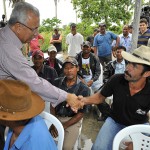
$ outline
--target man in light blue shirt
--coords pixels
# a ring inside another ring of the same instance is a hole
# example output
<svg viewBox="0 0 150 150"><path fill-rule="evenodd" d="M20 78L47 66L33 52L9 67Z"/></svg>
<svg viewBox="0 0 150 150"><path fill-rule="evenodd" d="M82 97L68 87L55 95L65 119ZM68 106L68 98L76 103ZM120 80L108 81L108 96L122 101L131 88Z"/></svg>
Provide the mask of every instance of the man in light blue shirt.
<svg viewBox="0 0 150 150"><path fill-rule="evenodd" d="M102 23L99 24L100 33L95 36L94 39L94 45L93 43L94 48L94 52L97 56L98 55L100 62L104 68L104 65L108 63L108 62L112 60L112 55L111 57L112 51L112 47L111 45L113 40L116 40L116 45L115 45L117 48L119 41L119 37L115 34L109 31L106 31L106 24Z"/></svg>
<svg viewBox="0 0 150 150"><path fill-rule="evenodd" d="M47 127L45 123L42 118L38 115L30 120L23 129L19 136L14 143L10 149L9 149L9 145L11 140L11 138L13 135L14 134L12 130L9 130L5 144L4 150L53 150L57 150L56 145L50 133L49 132Z"/></svg>
<svg viewBox="0 0 150 150"><path fill-rule="evenodd" d="M128 25L124 25L123 29L123 33L119 35L120 39L119 45L122 46L123 46L127 49L125 50L130 53L131 52L132 38L132 34L129 33L129 29ZM114 47L116 43L115 39L112 44L112 47Z"/></svg>

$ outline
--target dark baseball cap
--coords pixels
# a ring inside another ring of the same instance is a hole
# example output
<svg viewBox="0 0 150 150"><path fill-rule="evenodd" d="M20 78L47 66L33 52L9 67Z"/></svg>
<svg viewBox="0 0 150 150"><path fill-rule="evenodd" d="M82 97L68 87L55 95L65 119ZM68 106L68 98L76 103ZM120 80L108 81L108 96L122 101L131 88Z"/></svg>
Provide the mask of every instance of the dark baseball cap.
<svg viewBox="0 0 150 150"><path fill-rule="evenodd" d="M63 66L67 63L71 63L73 65L78 66L78 62L77 61L74 57L70 56L69 56L64 60L63 65Z"/></svg>
<svg viewBox="0 0 150 150"><path fill-rule="evenodd" d="M84 43L83 41L83 47L86 46L91 47L91 43L89 41L85 41Z"/></svg>
<svg viewBox="0 0 150 150"><path fill-rule="evenodd" d="M76 24L75 23L71 23L70 26L71 27L76 27Z"/></svg>

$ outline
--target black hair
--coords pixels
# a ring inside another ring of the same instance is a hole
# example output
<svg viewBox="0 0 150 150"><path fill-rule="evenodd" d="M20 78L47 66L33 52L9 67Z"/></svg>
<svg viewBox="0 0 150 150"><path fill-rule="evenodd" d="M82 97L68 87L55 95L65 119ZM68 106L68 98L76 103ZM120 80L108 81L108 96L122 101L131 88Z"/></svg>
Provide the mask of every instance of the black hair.
<svg viewBox="0 0 150 150"><path fill-rule="evenodd" d="M117 50L120 49L124 49L122 50L126 51L126 48L123 46L119 46L115 49Z"/></svg>
<svg viewBox="0 0 150 150"><path fill-rule="evenodd" d="M150 66L148 65L143 64L143 70L142 74L143 74L148 71L150 71Z"/></svg>

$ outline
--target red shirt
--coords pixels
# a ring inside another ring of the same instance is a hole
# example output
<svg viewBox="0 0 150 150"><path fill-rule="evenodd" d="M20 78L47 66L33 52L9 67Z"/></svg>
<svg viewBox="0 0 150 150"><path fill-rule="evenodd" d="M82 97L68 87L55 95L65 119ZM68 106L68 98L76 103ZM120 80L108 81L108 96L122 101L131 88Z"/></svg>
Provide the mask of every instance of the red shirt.
<svg viewBox="0 0 150 150"><path fill-rule="evenodd" d="M44 38L40 35L37 36L33 39L30 41L30 51L32 51L32 52L36 50L40 50L40 46L39 39L42 39L44 43Z"/></svg>

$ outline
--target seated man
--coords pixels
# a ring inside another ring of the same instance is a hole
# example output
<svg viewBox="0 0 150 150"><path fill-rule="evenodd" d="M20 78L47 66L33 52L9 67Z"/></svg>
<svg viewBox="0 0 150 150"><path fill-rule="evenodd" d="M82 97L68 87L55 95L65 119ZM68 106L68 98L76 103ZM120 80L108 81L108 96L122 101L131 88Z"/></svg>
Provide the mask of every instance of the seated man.
<svg viewBox="0 0 150 150"><path fill-rule="evenodd" d="M3 125L8 126L9 128L6 141L5 143L4 150L43 150L57 150L56 145L48 130L48 129L44 121L38 114L39 114L43 111L44 107L44 102L41 98L41 97L32 92L28 85L20 81L12 80L1 80L0 83L0 105L1 103L0 112L0 124Z"/></svg>
<svg viewBox="0 0 150 150"><path fill-rule="evenodd" d="M83 78L83 82L85 82L88 87L91 87L92 91L95 92L99 89L101 85L100 82L99 77L101 72L99 59L92 53L91 52L90 42L88 41L87 41L83 43L82 51L76 55L76 58L79 64L79 74L81 74Z"/></svg>
<svg viewBox="0 0 150 150"><path fill-rule="evenodd" d="M44 55L42 51L40 50L33 52L32 56L32 60L34 64L35 65L31 67L35 70L39 77L41 77L45 79L51 83L52 85L54 81L54 79L58 77L57 73L55 69L50 67L51 66L45 65L43 64L44 60Z"/></svg>
<svg viewBox="0 0 150 150"><path fill-rule="evenodd" d="M70 107L66 107L66 102L62 102L52 111L52 105L51 108L51 113L52 113L57 116L58 119L62 122L65 132L64 144L63 149L66 150L72 150L74 146L79 134L79 130L81 126L81 121L80 121L83 117L83 115L85 108L78 111L78 113L74 113L71 109ZM63 65L63 70L65 77L61 77L55 80L55 81L54 85L70 93L73 93L77 95L88 96L90 95L90 91L88 87L80 81L80 80L77 75L78 69L79 71L78 63L76 59L72 57L67 57L64 62ZM55 131L51 131L52 135L55 135Z"/></svg>
<svg viewBox="0 0 150 150"><path fill-rule="evenodd" d="M45 59L44 64L45 64L55 69L59 77L62 76L63 76L62 73L62 64L63 64L60 60L56 58L57 52L57 50L55 46L50 46L48 49L48 53L49 57Z"/></svg>
<svg viewBox="0 0 150 150"><path fill-rule="evenodd" d="M55 69L50 67L50 66L43 64L44 60L44 55L42 51L40 50L38 50L32 53L32 59L34 66L31 67L35 70L39 77L41 77L45 79L51 83L52 84L54 83L54 79L58 77L57 73ZM44 111L45 111L49 113L50 108L49 105L50 107L50 102L46 101L45 102L45 107Z"/></svg>
<svg viewBox="0 0 150 150"><path fill-rule="evenodd" d="M116 48L115 52L116 60L112 61L111 61L105 66L103 74L103 83L106 83L112 75L116 74L120 74L124 73L126 65L127 65L127 61L123 59L122 55L121 54L122 50L125 51L126 51L126 48L124 46L120 46Z"/></svg>
<svg viewBox="0 0 150 150"><path fill-rule="evenodd" d="M117 74L123 74L125 70L127 63L127 61L123 59L122 55L121 54L122 51L126 51L126 48L124 46L120 46L116 48L115 52L116 60L112 61L111 61L105 66L103 74L103 83L105 84L109 79L112 75ZM101 117L98 118L99 121L105 121L108 116L110 112L110 108L109 103L108 105L105 101L104 103L102 103L98 105L97 105L101 113Z"/></svg>

